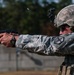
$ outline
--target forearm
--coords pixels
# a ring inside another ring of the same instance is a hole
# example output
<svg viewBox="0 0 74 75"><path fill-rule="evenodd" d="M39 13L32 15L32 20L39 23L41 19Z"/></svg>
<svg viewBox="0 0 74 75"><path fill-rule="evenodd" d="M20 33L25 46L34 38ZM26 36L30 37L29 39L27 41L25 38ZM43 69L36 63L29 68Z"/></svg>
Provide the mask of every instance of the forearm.
<svg viewBox="0 0 74 75"><path fill-rule="evenodd" d="M22 49L27 50L30 52L39 53L37 54L42 54L49 55L49 53L51 53L49 46L50 48L50 42L52 39L52 37L45 36L41 35L20 35L20 37L18 39L16 43L16 47L18 47Z"/></svg>
<svg viewBox="0 0 74 75"><path fill-rule="evenodd" d="M74 43L73 40L74 42L73 36L74 38L74 34L70 34L72 35L64 36L59 36L53 37L55 36L50 37L41 35L20 35L20 36L17 41L16 43L16 47L18 47L24 50L26 50L30 52L41 54L46 55L65 55L72 54L73 56L74 52L74 49L73 51L74 47Z"/></svg>

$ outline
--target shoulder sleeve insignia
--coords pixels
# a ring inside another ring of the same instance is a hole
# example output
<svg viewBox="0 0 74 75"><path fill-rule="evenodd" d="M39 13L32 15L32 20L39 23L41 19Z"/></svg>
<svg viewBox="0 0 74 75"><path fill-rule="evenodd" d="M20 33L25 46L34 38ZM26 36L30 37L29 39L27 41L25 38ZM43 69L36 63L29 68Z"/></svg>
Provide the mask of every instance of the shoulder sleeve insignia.
<svg viewBox="0 0 74 75"><path fill-rule="evenodd" d="M58 38L57 36L54 40L54 44L60 44L64 41L64 37L60 36Z"/></svg>

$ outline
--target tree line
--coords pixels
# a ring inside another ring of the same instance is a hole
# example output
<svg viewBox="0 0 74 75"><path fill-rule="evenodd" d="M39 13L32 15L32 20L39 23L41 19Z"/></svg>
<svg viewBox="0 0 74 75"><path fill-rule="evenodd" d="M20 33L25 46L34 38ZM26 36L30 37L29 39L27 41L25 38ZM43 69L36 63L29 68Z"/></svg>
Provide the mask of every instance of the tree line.
<svg viewBox="0 0 74 75"><path fill-rule="evenodd" d="M39 2L39 0L3 0L3 3L0 3L0 18L1 16L0 21L0 30L8 29L18 31L16 32L27 34L37 34L52 35L56 35L58 31L57 28L54 27L54 22L53 24L55 16L61 8L62 8L67 5L72 4L72 1L70 0L59 0L58 3L55 2L51 0L50 1L49 3L47 0L42 0L42 3Z"/></svg>

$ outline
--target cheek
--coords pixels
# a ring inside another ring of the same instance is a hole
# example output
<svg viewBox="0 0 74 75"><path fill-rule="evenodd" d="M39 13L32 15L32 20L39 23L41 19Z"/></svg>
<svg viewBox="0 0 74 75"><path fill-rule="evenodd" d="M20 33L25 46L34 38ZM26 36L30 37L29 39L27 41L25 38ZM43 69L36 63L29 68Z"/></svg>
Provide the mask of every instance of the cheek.
<svg viewBox="0 0 74 75"><path fill-rule="evenodd" d="M68 31L64 31L62 32L61 30L59 34L61 35L64 34L68 34Z"/></svg>

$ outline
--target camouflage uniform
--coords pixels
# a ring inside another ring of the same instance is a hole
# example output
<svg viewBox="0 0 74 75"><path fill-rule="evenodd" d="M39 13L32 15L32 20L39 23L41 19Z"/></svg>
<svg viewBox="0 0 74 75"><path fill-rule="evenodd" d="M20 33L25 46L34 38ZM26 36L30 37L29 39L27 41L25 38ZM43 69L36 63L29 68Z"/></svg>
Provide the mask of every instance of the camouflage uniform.
<svg viewBox="0 0 74 75"><path fill-rule="evenodd" d="M57 36L51 36L37 35L20 35L18 40L16 42L16 47L21 48L19 49L27 50L27 51L43 55L58 55L56 56L61 55L62 55L66 56L65 60L63 64L70 65L72 65L73 67L74 62L74 55L73 57L74 53L74 33L70 33L68 34ZM55 25L58 27L62 25L63 24L67 24L71 27L74 26L74 5L70 5L66 7L61 10L56 17L55 21ZM74 75L73 71L74 73L74 71L72 66L71 75Z"/></svg>
<svg viewBox="0 0 74 75"><path fill-rule="evenodd" d="M58 55L56 56L60 55L74 55L74 33L70 33L70 34L59 36L55 36L51 37L50 35L50 37L41 35L20 35L19 38L16 43L16 47L21 48L19 49L27 50L27 51L39 54L44 55ZM68 59L67 58L65 62L66 64L67 62L69 65L74 63L73 57L69 56L71 57L68 56ZM68 62L66 61L68 60Z"/></svg>
<svg viewBox="0 0 74 75"><path fill-rule="evenodd" d="M62 25L67 24L71 27L70 28L74 27L74 4L72 5L67 6L60 11L57 16L55 20L55 24L58 28L59 27ZM65 59L64 64L72 66L71 71L71 75L74 75L74 66L73 68L74 64L74 54L70 55L71 54L67 55L66 55Z"/></svg>
<svg viewBox="0 0 74 75"><path fill-rule="evenodd" d="M50 36L36 35L20 35L19 38L16 43L16 47L19 47L17 48L28 50L30 52L41 54L48 55L65 55L69 54L73 55L74 51L73 49L74 47L74 33L70 33L66 35L56 36L52 36L48 37Z"/></svg>

